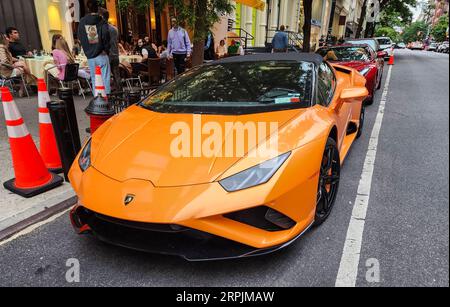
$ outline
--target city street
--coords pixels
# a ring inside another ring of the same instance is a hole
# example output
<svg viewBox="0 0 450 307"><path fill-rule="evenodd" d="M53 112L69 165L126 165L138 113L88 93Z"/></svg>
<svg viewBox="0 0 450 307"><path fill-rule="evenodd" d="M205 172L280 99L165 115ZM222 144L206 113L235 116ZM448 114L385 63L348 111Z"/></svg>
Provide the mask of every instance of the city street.
<svg viewBox="0 0 450 307"><path fill-rule="evenodd" d="M370 194L360 254L356 286L368 287L391 286L449 286L449 69L449 55L423 51L396 50L394 66L385 66L382 90L377 92L374 104L366 108L366 120L364 134L353 146L342 169L340 190L331 216L322 226L311 230L287 248L266 256L235 260L191 263L180 258L142 253L107 245L89 237L81 237L74 233L67 211L0 243L0 286L7 286L220 286L235 287L258 286L336 286L338 273L349 269L341 262L354 206L376 118L382 118ZM80 283L70 284L66 281L67 259L78 259L81 268ZM379 264L380 280L376 283L367 278L367 273L374 263ZM387 100L382 102L383 87L388 85ZM385 82L392 67L390 83ZM385 103L385 108L379 109L381 103Z"/></svg>

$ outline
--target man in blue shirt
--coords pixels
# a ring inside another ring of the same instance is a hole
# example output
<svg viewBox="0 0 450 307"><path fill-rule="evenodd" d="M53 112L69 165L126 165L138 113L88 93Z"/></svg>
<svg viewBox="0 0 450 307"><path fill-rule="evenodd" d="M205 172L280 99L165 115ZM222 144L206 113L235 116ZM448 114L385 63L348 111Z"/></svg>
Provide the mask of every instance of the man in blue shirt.
<svg viewBox="0 0 450 307"><path fill-rule="evenodd" d="M273 38L272 43L273 48L273 52L278 53L285 53L288 51L289 43L288 35L285 31L285 27L286 26L282 25L280 27L280 31L277 32Z"/></svg>
<svg viewBox="0 0 450 307"><path fill-rule="evenodd" d="M174 62L177 73L180 74L185 71L186 64L186 60L190 58L192 50L191 47L191 42L188 34L186 30L179 26L176 18L172 18L172 28L169 32L168 37L168 49L169 57L174 59Z"/></svg>

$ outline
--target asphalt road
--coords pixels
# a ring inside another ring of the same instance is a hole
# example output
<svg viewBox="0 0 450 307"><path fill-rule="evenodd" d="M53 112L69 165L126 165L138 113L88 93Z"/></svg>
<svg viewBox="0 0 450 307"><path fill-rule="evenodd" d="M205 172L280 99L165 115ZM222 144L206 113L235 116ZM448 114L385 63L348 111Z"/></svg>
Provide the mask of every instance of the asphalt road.
<svg viewBox="0 0 450 307"><path fill-rule="evenodd" d="M380 136L370 199L362 245L357 286L449 286L449 55L406 50L397 52ZM375 105L368 108L365 134L353 147L344 166L339 196L332 215L324 225L311 231L285 250L262 257L217 262L189 263L179 258L146 254L106 245L95 240L74 235L66 214L12 241L0 245L0 286L68 286L65 277L67 269L66 261L71 258L79 259L81 267L81 286L315 286L334 286L339 267L352 210L382 91L377 94ZM379 262L380 282L370 283L366 278L368 260Z"/></svg>

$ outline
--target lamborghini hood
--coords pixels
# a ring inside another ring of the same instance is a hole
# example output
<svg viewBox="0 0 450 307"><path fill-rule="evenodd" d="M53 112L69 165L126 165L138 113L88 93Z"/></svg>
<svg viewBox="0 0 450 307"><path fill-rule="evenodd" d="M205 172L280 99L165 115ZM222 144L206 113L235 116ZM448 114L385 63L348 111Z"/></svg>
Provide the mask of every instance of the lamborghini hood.
<svg viewBox="0 0 450 307"><path fill-rule="evenodd" d="M295 110L236 116L215 115L165 114L157 113L138 107L132 107L106 124L100 133L94 134L92 141L92 166L105 175L113 179L120 181L139 179L151 181L155 187L173 187L209 183L215 181L227 170L244 156L235 154L237 147L235 130L226 128L235 123L265 125L267 129L257 130L257 146L266 141L271 134L270 125L276 123L279 129L304 110ZM208 127L220 127L221 133L215 134L217 147L204 143L212 134ZM234 155L226 155L226 147L235 144ZM247 136L244 141L245 154L255 148L250 148Z"/></svg>

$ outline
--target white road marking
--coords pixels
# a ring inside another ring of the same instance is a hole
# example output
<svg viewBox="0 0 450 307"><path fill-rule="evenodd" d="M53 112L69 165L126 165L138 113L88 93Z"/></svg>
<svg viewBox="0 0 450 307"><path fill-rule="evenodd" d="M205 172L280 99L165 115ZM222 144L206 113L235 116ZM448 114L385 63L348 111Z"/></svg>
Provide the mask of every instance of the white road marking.
<svg viewBox="0 0 450 307"><path fill-rule="evenodd" d="M49 218L45 220L38 223L32 225L28 227L9 238L5 240L0 242L0 246L2 246L19 238L28 234L29 234L44 225L54 221L58 218L64 215L69 212L72 208L68 208L70 209L64 210L64 211L52 216Z"/></svg>
<svg viewBox="0 0 450 307"><path fill-rule="evenodd" d="M386 102L387 100L393 66L390 66L387 77L378 112L372 132L366 157L351 218L349 225L339 269L335 285L337 287L355 287L356 285L361 249L366 217L369 203L373 175L379 139L380 132L383 120Z"/></svg>

